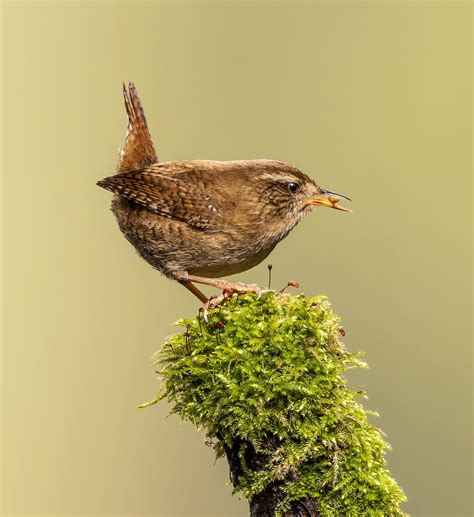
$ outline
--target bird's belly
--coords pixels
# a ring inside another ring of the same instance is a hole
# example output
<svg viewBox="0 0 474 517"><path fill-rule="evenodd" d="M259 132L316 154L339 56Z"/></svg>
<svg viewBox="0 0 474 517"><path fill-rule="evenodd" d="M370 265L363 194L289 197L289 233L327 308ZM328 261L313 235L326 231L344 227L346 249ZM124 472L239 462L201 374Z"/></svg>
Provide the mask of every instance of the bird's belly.
<svg viewBox="0 0 474 517"><path fill-rule="evenodd" d="M183 222L168 218L161 217L123 198L118 197L113 201L112 208L121 229L125 236L132 244L143 259L169 277L176 271L185 271L191 274L214 278L236 274L249 269L260 263L272 250L277 243L263 244L251 239L244 241L231 231L225 232L208 232L194 229Z"/></svg>
<svg viewBox="0 0 474 517"><path fill-rule="evenodd" d="M221 277L232 275L245 271L254 267L267 257L272 250L274 246L264 250L255 251L250 249L246 252L243 250L237 253L220 249L220 252L215 254L215 257L208 256L208 260L204 263L195 263L188 269L188 273L212 278Z"/></svg>

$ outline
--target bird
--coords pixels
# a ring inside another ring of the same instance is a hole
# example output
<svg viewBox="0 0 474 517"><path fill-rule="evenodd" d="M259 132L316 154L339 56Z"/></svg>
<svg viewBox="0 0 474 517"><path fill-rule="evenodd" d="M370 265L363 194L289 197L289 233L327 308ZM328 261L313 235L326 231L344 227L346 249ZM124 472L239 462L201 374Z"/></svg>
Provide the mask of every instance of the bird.
<svg viewBox="0 0 474 517"><path fill-rule="evenodd" d="M195 284L210 285L224 292L260 291L259 285L233 281L224 278L250 269L262 262L302 219L317 207L324 207L351 212L338 204L341 198L350 199L346 196L324 189L295 166L277 160L257 159L228 161L202 160L159 161L148 127L144 111L135 85L131 82L127 86L123 83L123 93L128 122L124 147L119 150L119 161L114 174L99 181L97 185L113 193L111 209L123 234L144 260L167 277L180 283L206 305L210 300Z"/></svg>

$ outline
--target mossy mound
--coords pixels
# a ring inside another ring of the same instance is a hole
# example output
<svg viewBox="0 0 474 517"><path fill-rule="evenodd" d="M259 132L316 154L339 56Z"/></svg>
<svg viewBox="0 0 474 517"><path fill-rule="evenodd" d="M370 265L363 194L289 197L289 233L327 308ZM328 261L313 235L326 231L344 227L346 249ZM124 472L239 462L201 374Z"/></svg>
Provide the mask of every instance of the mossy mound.
<svg viewBox="0 0 474 517"><path fill-rule="evenodd" d="M236 295L228 302L209 313L208 323L202 316L177 322L186 330L169 338L157 355L161 370L162 384L157 397L150 404L165 398L172 404L171 412L205 430L220 456L238 447L239 468L233 472L235 491L241 492L250 501L272 484L278 484L280 496L276 514L288 512L292 503L307 498L315 501L319 514L327 516L405 515L398 505L406 499L403 492L387 471L385 452L389 447L381 431L367 421L367 412L356 399L364 394L349 387L343 373L350 368L367 366L356 356L348 353L340 339L341 333L339 318L333 314L329 303L324 297L308 298L302 295L289 295L266 293L258 300L254 294ZM249 449L261 459L257 462L249 461Z"/></svg>

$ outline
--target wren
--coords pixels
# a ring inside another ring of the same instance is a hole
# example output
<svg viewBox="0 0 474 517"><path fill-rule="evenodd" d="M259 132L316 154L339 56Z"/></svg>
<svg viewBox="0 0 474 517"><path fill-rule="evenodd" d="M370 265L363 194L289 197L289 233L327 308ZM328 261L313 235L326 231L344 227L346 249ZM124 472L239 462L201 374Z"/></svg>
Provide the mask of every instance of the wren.
<svg viewBox="0 0 474 517"><path fill-rule="evenodd" d="M166 276L181 283L206 304L209 298L193 283L207 284L224 291L259 291L259 286L226 280L219 277L240 273L259 264L303 217L319 206L349 211L338 204L341 197L348 198L322 188L296 167L279 161L263 159L231 161L191 160L159 162L148 128L143 109L134 84L130 82L128 88L122 87L128 119L127 135L115 174L96 183L115 194L112 204L112 210L122 232L135 248L140 256Z"/></svg>

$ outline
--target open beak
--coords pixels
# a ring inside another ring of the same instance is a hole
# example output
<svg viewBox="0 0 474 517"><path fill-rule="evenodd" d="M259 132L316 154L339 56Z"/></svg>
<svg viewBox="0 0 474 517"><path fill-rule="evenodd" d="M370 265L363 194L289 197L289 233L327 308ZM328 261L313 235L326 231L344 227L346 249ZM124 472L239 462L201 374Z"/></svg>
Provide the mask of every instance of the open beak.
<svg viewBox="0 0 474 517"><path fill-rule="evenodd" d="M342 198L349 200L351 199L346 196L322 189L320 191L324 194L328 194L328 197L319 197L307 200L306 203L307 206L322 206L339 210L348 212L352 212L352 211L342 206L339 206L338 204Z"/></svg>

